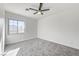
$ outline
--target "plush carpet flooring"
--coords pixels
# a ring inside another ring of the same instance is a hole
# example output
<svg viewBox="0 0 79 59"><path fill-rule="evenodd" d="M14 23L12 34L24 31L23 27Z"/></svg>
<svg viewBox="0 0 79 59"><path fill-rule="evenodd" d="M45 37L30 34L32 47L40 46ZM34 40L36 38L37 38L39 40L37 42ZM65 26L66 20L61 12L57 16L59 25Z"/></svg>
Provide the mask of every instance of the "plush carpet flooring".
<svg viewBox="0 0 79 59"><path fill-rule="evenodd" d="M76 49L62 45L52 42L40 39L31 39L29 40L28 40L21 42L9 45L6 46L6 51L9 51L16 48L20 48L19 53L18 51L17 56L79 56L79 50L77 49Z"/></svg>

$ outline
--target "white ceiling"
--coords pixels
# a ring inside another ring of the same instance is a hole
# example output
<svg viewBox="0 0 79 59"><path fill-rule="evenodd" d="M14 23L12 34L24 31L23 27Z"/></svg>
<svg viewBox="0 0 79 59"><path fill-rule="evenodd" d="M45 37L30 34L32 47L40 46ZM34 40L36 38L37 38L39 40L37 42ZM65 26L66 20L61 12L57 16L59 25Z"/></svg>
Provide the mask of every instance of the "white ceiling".
<svg viewBox="0 0 79 59"><path fill-rule="evenodd" d="M46 9L49 8L51 10L49 11L44 12L44 15L37 15L39 14L34 15L32 14L36 11L25 11L26 8L31 8L29 7L33 8L38 9L39 5L39 3L2 3L1 5L0 3L0 7L4 8L5 10L15 13L19 14L30 17L36 19L38 19L49 16L49 15L57 13L64 11L77 9L78 11L79 7L79 3L44 3L42 9ZM2 7L2 6L3 6L4 7Z"/></svg>

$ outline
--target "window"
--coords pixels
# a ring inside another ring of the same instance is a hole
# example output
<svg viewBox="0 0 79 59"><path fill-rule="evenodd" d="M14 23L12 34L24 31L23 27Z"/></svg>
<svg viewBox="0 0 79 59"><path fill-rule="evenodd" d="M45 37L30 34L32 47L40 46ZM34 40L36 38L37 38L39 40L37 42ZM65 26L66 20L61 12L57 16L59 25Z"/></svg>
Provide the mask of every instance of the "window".
<svg viewBox="0 0 79 59"><path fill-rule="evenodd" d="M21 21L9 19L9 34L16 33L24 33L24 21Z"/></svg>

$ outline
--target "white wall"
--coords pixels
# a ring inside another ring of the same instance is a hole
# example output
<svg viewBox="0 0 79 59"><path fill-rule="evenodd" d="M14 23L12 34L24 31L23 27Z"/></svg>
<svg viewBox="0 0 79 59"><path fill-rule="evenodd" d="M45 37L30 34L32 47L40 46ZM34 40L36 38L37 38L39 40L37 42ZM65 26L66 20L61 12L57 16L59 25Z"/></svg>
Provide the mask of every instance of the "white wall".
<svg viewBox="0 0 79 59"><path fill-rule="evenodd" d="M13 13L9 12L6 11L6 36L7 34L6 44L9 44L18 42L30 39L38 37L37 36L37 20L26 17ZM10 34L12 35L8 34L8 20L9 18L13 18L14 20L14 18L20 20L24 20L25 24L25 30L24 34Z"/></svg>
<svg viewBox="0 0 79 59"><path fill-rule="evenodd" d="M55 13L57 14L52 14L52 15L45 18L39 20L38 23L38 38L44 39L50 41L54 42L68 46L75 48L78 48L79 50L79 10L75 9L73 10L67 10L69 11L66 10L65 12L57 13L59 14Z"/></svg>

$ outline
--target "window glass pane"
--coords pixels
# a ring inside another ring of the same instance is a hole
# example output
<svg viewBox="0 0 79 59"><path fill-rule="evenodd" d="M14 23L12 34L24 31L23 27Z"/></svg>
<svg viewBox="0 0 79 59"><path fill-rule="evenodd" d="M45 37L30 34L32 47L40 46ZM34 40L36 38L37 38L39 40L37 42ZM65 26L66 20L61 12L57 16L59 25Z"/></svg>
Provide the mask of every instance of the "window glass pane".
<svg viewBox="0 0 79 59"><path fill-rule="evenodd" d="M9 25L13 25L14 23L14 21L13 20L9 20Z"/></svg>
<svg viewBox="0 0 79 59"><path fill-rule="evenodd" d="M18 32L20 33L24 33L24 22L22 21L18 21Z"/></svg>
<svg viewBox="0 0 79 59"><path fill-rule="evenodd" d="M17 21L14 20L13 30L15 34L16 32L17 34L17 30L18 26Z"/></svg>
<svg viewBox="0 0 79 59"><path fill-rule="evenodd" d="M17 21L15 20L9 20L9 33L17 33Z"/></svg>
<svg viewBox="0 0 79 59"><path fill-rule="evenodd" d="M13 23L16 27L17 25L17 21L15 20L14 19Z"/></svg>
<svg viewBox="0 0 79 59"><path fill-rule="evenodd" d="M14 26L9 25L9 33L13 33L14 32L13 28L14 30Z"/></svg>

